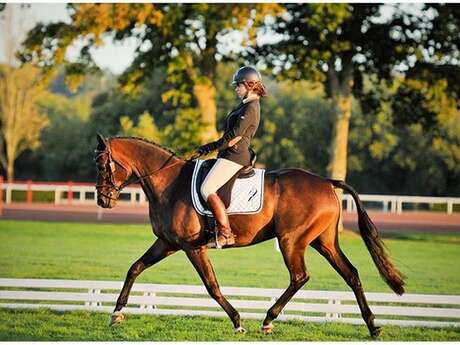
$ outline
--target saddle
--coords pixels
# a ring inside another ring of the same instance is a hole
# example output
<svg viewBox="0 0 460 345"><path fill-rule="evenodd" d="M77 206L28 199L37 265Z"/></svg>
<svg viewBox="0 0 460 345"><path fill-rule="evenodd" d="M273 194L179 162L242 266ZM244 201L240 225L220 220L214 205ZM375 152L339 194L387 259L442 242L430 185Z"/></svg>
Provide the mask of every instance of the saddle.
<svg viewBox="0 0 460 345"><path fill-rule="evenodd" d="M257 156L251 148L251 164L242 168L228 181L217 191L218 196L220 197L224 204L227 209L230 206L232 189L236 180L239 179L249 178L255 175L254 166ZM209 172L217 160L215 159L209 159L202 164L197 176L196 190L202 204L207 207L207 204L200 192L201 186Z"/></svg>

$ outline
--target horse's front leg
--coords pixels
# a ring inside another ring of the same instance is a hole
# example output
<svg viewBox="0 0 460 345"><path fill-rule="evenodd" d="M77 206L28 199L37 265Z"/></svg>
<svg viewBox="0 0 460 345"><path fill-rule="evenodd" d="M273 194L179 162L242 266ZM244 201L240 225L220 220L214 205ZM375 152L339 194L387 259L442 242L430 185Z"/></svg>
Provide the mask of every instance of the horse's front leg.
<svg viewBox="0 0 460 345"><path fill-rule="evenodd" d="M245 329L241 327L240 318L239 314L223 295L220 290L214 271L207 254L207 250L203 247L187 250L186 253L202 280L210 296L217 301L222 308L223 308L230 318L232 322L236 333L246 333Z"/></svg>
<svg viewBox="0 0 460 345"><path fill-rule="evenodd" d="M151 247L132 265L128 271L123 287L117 300L117 304L111 317L110 325L121 322L124 318L124 317L121 311L124 306L126 306L131 289L135 280L144 270L165 258L166 257L176 252L176 250L172 248L161 239L157 239Z"/></svg>

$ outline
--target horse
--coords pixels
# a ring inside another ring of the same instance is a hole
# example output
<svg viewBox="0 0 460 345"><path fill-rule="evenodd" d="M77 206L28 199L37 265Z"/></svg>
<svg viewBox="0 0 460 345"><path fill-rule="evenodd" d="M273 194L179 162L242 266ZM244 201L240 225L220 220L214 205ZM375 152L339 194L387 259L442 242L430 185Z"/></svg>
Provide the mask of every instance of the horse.
<svg viewBox="0 0 460 345"><path fill-rule="evenodd" d="M360 234L382 278L395 293L400 295L404 293L404 277L392 262L375 226L366 212L355 190L343 181L324 178L299 168L285 168L266 172L264 180L264 199L260 213L249 215L229 215L231 227L236 237L235 247L245 247L276 238L290 277L289 286L268 310L260 329L265 335L273 331L273 322L294 294L308 282L309 276L304 259L305 249L310 245L324 257L345 281L354 293L364 321L372 337L377 337L382 329L374 324L374 317L366 299L357 270L341 250L338 240L338 226L342 206L333 188L339 188L351 194L357 206L359 228ZM240 315L222 294L207 252L206 220L194 210L190 194L193 171L196 161L179 157L172 151L158 144L140 138L130 137L119 137L105 138L98 133L98 145L95 151L95 160L98 172L96 188L98 205L104 208L114 208L121 190L129 184L136 182L140 184L149 202L149 217L153 232L157 238L147 251L130 267L111 316L111 324L119 323L125 318L121 310L126 306L129 294L135 280L143 271L181 249L186 255L199 275L209 294L224 310L232 322L236 333L246 333L241 324Z"/></svg>

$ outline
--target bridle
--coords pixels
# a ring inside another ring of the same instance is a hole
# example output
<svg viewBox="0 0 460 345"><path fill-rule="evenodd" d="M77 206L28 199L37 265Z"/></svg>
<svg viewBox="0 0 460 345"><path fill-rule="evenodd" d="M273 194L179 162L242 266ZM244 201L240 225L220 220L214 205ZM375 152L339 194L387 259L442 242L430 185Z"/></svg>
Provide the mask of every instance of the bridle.
<svg viewBox="0 0 460 345"><path fill-rule="evenodd" d="M117 198L113 197L113 192L111 191L107 194L102 192L101 188L108 187L117 191L117 193L120 193L122 189L131 184L139 182L149 177L183 162L183 159L177 162L166 166L172 158L176 156L176 154L172 153L161 166L161 167L155 170L144 175L138 177L134 180L131 180L130 177L124 182L119 185L116 184L114 179L115 163L122 167L126 171L130 171L125 165L114 159L112 153L109 142L107 142L104 150L95 150L96 157L93 159L97 162L100 157L105 154L108 156L109 173L110 183L95 184L96 190L103 196L111 200L117 200ZM186 162L195 159L199 157L194 156L186 160Z"/></svg>

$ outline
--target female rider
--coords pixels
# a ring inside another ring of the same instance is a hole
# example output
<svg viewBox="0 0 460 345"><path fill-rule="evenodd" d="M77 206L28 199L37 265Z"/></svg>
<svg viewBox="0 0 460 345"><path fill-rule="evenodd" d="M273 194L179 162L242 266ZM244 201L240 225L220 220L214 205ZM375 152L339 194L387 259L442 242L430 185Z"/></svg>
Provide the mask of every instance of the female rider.
<svg viewBox="0 0 460 345"><path fill-rule="evenodd" d="M251 164L250 142L259 125L260 117L260 107L259 98L267 95L259 73L254 67L244 66L235 73L232 83L238 96L241 100L240 104L227 115L224 135L218 140L199 147L196 152L201 155L206 155L213 151L218 150L217 160L204 181L200 191L207 203L216 221L216 237L208 243L208 247L215 248L234 245L235 238L230 227L226 208L216 192L242 168Z"/></svg>

